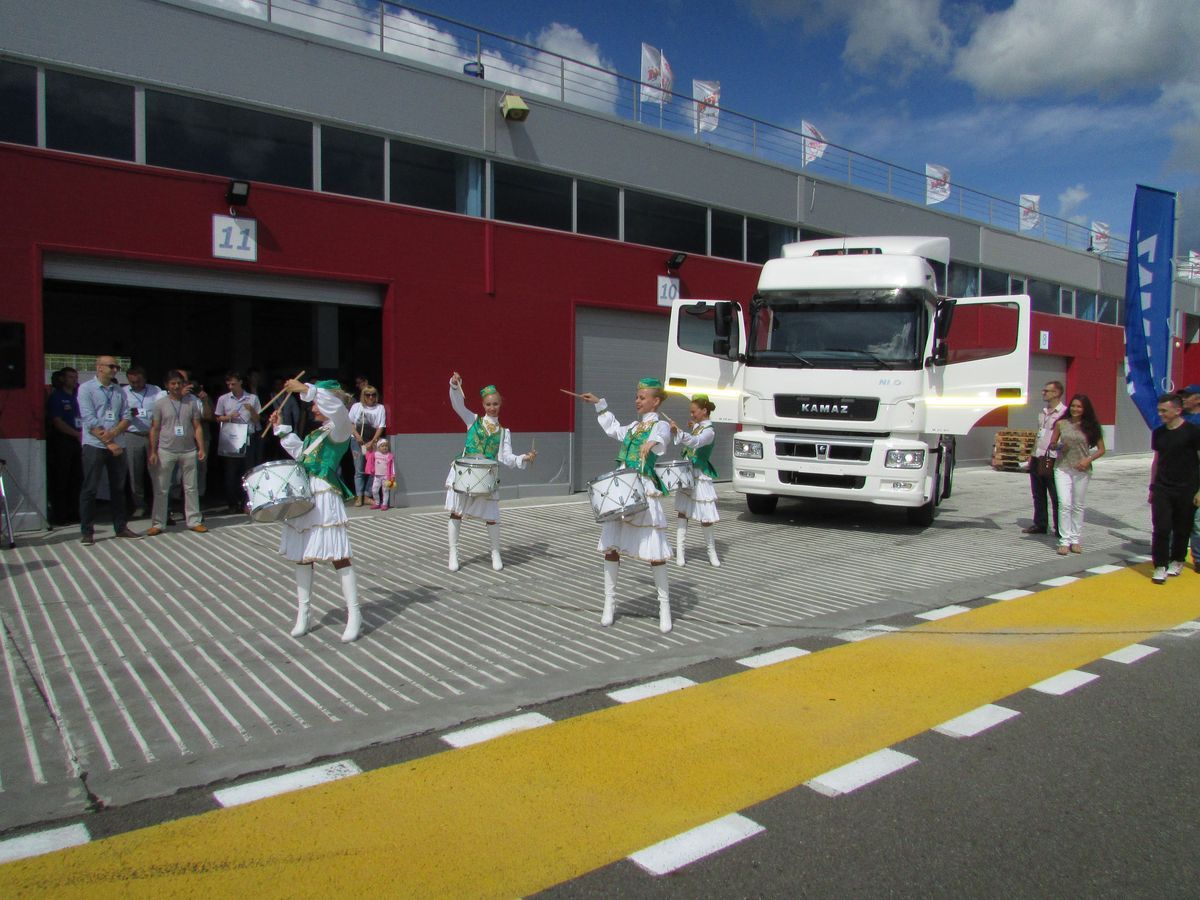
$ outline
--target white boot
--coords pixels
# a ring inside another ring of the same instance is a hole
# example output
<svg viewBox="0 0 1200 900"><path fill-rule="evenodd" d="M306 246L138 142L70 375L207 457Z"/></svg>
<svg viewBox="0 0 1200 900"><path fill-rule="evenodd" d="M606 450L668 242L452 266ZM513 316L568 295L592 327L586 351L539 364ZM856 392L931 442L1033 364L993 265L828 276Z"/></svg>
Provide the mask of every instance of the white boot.
<svg viewBox="0 0 1200 900"><path fill-rule="evenodd" d="M303 564L296 567L296 576L298 607L295 625L291 632L292 637L301 637L308 631L309 625L311 590L313 578L313 569L311 565Z"/></svg>
<svg viewBox="0 0 1200 900"><path fill-rule="evenodd" d="M451 517L448 524L449 556L448 565L449 571L454 572L459 570L458 551L459 534L461 527L461 520Z"/></svg>
<svg viewBox="0 0 1200 900"><path fill-rule="evenodd" d="M681 567L685 565L685 544L687 528L687 518L678 518L676 538L676 559L677 565Z"/></svg>
<svg viewBox="0 0 1200 900"><path fill-rule="evenodd" d="M355 571L351 565L338 570L341 579L343 596L347 610L347 624L341 638L342 642L350 643L358 639L361 628L361 613L357 596L357 584Z"/></svg>
<svg viewBox="0 0 1200 900"><path fill-rule="evenodd" d="M487 525L491 546L492 566L494 570L499 571L503 569L503 565L500 552L500 525L497 523Z"/></svg>
<svg viewBox="0 0 1200 900"><path fill-rule="evenodd" d="M721 564L718 558L715 543L715 535L711 526L703 528L706 538L708 559L713 567L720 567Z"/></svg>
<svg viewBox="0 0 1200 900"><path fill-rule="evenodd" d="M602 616L600 622L602 626L609 626L613 623L615 610L615 595L619 572L619 561L604 560L604 604Z"/></svg>
<svg viewBox="0 0 1200 900"><path fill-rule="evenodd" d="M656 585L659 604L660 628L661 633L669 633L672 629L672 620L671 616L667 570L665 565L652 566Z"/></svg>

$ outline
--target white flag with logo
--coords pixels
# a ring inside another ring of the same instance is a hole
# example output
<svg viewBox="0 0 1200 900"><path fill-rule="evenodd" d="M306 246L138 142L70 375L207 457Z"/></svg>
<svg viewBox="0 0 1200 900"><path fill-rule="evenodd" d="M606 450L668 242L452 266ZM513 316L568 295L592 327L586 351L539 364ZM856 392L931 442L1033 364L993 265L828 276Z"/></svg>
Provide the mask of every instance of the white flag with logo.
<svg viewBox="0 0 1200 900"><path fill-rule="evenodd" d="M665 61L661 51L645 43L641 43L641 78L640 97L642 102L662 104L664 96L663 91L663 65Z"/></svg>
<svg viewBox="0 0 1200 900"><path fill-rule="evenodd" d="M803 165L807 165L823 156L827 148L825 138L817 128L807 121L802 120L802 139Z"/></svg>
<svg viewBox="0 0 1200 900"><path fill-rule="evenodd" d="M1188 277L1193 278L1200 278L1200 253L1191 249L1188 253L1188 263L1187 265Z"/></svg>
<svg viewBox="0 0 1200 900"><path fill-rule="evenodd" d="M720 96L720 83L715 81L707 81L693 80L694 116L694 129L696 133L703 131L713 131L718 127Z"/></svg>
<svg viewBox="0 0 1200 900"><path fill-rule="evenodd" d="M1019 200L1019 230L1024 231L1036 229L1041 224L1040 205L1040 195L1021 194Z"/></svg>
<svg viewBox="0 0 1200 900"><path fill-rule="evenodd" d="M926 164L926 205L932 205L942 202L950 196L950 170L945 166L934 164Z"/></svg>
<svg viewBox="0 0 1200 900"><path fill-rule="evenodd" d="M1107 252L1110 248L1110 224L1097 221L1092 221L1091 226L1091 249L1095 252L1100 253Z"/></svg>

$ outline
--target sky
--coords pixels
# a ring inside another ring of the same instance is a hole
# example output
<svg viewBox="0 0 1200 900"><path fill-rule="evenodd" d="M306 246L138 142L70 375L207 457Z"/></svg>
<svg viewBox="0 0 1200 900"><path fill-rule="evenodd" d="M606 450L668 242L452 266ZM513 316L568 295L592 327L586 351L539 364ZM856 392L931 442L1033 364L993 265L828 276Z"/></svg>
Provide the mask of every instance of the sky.
<svg viewBox="0 0 1200 900"><path fill-rule="evenodd" d="M517 0L508 4L474 0L422 0L414 7L635 78L639 76L642 41L664 50L671 64L677 93L689 94L692 78L721 82L720 107L799 131L803 119L815 124L830 142L923 173L926 162L947 166L955 183L1016 202L1020 194L1040 194L1042 211L1087 226L1093 220L1108 222L1115 237L1128 235L1135 185L1144 184L1180 194L1177 256L1200 247L1200 8L1195 0L808 0ZM331 22L345 9L377 10L379 0L275 0L276 10L287 4L328 12ZM455 27L428 16L433 43L457 41ZM203 0L254 14L263 0Z"/></svg>

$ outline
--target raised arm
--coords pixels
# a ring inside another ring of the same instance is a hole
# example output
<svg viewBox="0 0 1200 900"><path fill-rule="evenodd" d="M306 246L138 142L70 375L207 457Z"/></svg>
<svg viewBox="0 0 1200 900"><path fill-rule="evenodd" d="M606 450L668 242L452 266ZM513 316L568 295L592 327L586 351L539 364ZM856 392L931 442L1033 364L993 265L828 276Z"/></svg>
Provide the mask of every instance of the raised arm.
<svg viewBox="0 0 1200 900"><path fill-rule="evenodd" d="M466 407L465 398L461 385L461 377L455 372L449 383L449 398L452 407L468 428L475 422L476 416Z"/></svg>

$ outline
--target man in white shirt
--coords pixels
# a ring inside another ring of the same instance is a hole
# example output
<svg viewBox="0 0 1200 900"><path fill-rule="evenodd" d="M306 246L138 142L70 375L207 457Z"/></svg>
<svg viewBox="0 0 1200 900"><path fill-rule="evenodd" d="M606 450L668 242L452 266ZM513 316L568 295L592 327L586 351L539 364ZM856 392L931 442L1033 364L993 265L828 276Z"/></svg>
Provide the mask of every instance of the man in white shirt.
<svg viewBox="0 0 1200 900"><path fill-rule="evenodd" d="M220 424L221 431L218 443L218 454L223 459L226 504L231 512L243 511L245 506L245 494L240 480L250 466L250 446L260 428L261 404L258 396L245 390L241 373L230 371L226 376L225 382L229 391L218 398L214 411L214 417Z"/></svg>
<svg viewBox="0 0 1200 900"><path fill-rule="evenodd" d="M153 492L153 471L148 466L148 450L153 404L162 391L159 387L147 383L144 367L134 366L127 371L127 382L124 391L131 415L131 424L124 434L125 456L133 498L134 518L149 517L154 494L147 495L145 484L149 473Z"/></svg>
<svg viewBox="0 0 1200 900"><path fill-rule="evenodd" d="M1046 383L1042 391L1043 408L1038 417L1038 431L1034 450L1028 462L1033 503L1033 524L1022 529L1024 534L1044 534L1051 530L1058 536L1058 498L1052 470L1049 474L1039 474L1037 461L1048 454L1054 422L1067 411L1063 399L1065 388L1060 381L1051 381ZM1053 518L1052 529L1048 514L1048 506L1052 509Z"/></svg>

